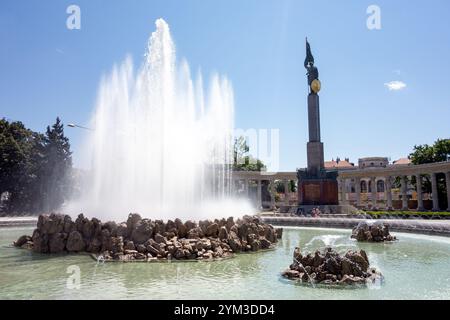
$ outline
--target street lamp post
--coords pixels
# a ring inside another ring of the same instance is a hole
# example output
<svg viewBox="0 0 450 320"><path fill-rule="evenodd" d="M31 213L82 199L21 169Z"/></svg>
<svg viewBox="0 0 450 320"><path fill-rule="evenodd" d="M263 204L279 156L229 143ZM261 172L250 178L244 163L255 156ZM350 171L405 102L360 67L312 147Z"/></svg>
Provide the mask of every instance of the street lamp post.
<svg viewBox="0 0 450 320"><path fill-rule="evenodd" d="M68 127L73 128L80 128L85 130L94 131L94 129L93 129L79 125L72 123L67 124Z"/></svg>

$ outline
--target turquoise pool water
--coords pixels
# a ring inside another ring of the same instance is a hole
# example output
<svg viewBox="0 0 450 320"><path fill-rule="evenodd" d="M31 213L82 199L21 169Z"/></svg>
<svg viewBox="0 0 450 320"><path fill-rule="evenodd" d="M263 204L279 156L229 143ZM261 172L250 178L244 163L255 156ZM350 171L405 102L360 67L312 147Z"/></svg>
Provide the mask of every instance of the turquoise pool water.
<svg viewBox="0 0 450 320"><path fill-rule="evenodd" d="M32 233L32 228L0 228L0 299L284 299L450 299L450 238L395 233L401 241L390 244L359 244L350 239L351 232L347 230L295 228L286 228L282 240L275 250L253 254L241 254L232 259L209 263L205 262L173 263L98 263L88 256L82 255L61 255L51 256L37 254L12 247L11 243L21 235ZM385 277L385 284L360 289L316 288L296 284L281 278L280 273L289 266L294 248L298 246L309 252L330 245L341 251L360 248L367 251L371 265L381 270ZM67 286L71 265L80 270L80 289Z"/></svg>

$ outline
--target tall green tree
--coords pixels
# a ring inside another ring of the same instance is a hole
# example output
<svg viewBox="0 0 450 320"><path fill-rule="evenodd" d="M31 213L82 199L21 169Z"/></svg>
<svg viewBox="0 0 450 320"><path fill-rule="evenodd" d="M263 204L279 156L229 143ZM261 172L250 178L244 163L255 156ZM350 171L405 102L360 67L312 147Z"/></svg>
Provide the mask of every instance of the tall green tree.
<svg viewBox="0 0 450 320"><path fill-rule="evenodd" d="M64 126L59 117L57 117L55 122L52 126L48 126L45 135L45 168L44 170L47 177L48 177L44 188L46 199L45 207L46 211L50 211L58 209L64 202L66 197L71 191L72 155L69 140L64 133Z"/></svg>
<svg viewBox="0 0 450 320"><path fill-rule="evenodd" d="M414 146L414 150L409 156L409 158L414 165L418 165L422 164L442 162L450 160L450 139L439 139L431 146L426 144L424 145L418 145ZM446 191L445 178L445 174L438 174L437 177L438 192L439 198L439 206L442 208L448 208L447 202ZM425 176L423 183L422 189L424 192L431 193L431 182L429 177ZM412 177L412 183L415 187L416 181L415 177Z"/></svg>
<svg viewBox="0 0 450 320"><path fill-rule="evenodd" d="M428 144L422 145L418 145L414 146L414 150L409 156L409 158L413 164L417 165L421 164L441 162L445 161L450 160L450 139L438 139L432 146L426 145Z"/></svg>
<svg viewBox="0 0 450 320"><path fill-rule="evenodd" d="M59 208L71 192L71 185L72 161L69 140L64 134L64 127L58 117L56 123L47 129L45 135L26 128L21 122L10 122L5 119L0 119L0 187L1 203L0 212L8 214L32 214L55 210Z"/></svg>
<svg viewBox="0 0 450 320"><path fill-rule="evenodd" d="M0 119L0 194L8 199L2 203L3 206L2 211L13 213L32 212L39 209L40 202L37 196L40 183L41 176L39 172L42 165L42 154L44 142L43 135L32 131L28 129L20 122L10 122L5 119Z"/></svg>
<svg viewBox="0 0 450 320"><path fill-rule="evenodd" d="M249 153L250 149L245 138L241 136L241 137L235 139L234 146L234 156L233 171L265 171L266 167L263 162L258 159L253 158Z"/></svg>

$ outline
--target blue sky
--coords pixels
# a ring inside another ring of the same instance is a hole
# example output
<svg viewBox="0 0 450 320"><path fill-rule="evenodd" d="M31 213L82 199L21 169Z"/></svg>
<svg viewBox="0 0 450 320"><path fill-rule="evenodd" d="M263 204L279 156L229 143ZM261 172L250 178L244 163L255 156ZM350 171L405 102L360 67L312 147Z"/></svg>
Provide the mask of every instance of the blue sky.
<svg viewBox="0 0 450 320"><path fill-rule="evenodd" d="M177 47L177 56L186 58L194 71L201 67L205 77L216 71L229 77L235 90L236 126L245 129L249 128L280 129L280 169L284 171L306 166L307 119L306 106L307 89L304 66L304 37L309 37L322 83L321 102L322 139L325 144L325 159L349 157L353 161L365 156L386 156L395 159L406 156L415 144L431 143L438 138L450 138L450 2L446 0L417 1L395 0L308 1L296 0L226 0L102 1L98 0L46 1L2 0L0 6L0 117L23 121L30 128L41 131L59 115L65 123L87 123L95 103L96 94L101 76L110 71L114 63L121 62L129 53L138 66L144 53L148 37L155 28L154 21L162 16L169 24ZM81 7L81 30L67 30L66 25L66 9L71 3ZM375 4L381 8L382 30L367 30L367 6ZM66 132L71 139L76 165L83 131L68 128ZM392 81L401 81L407 85L402 90L390 91L384 84Z"/></svg>

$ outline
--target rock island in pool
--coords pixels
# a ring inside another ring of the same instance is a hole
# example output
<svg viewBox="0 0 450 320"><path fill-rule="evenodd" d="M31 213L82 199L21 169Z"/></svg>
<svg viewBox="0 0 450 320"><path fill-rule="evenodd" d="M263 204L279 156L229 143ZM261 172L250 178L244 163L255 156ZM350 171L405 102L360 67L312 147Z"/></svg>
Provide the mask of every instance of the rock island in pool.
<svg viewBox="0 0 450 320"><path fill-rule="evenodd" d="M35 229L32 236L23 235L13 244L17 247L29 249L42 254L77 253L83 252L92 254L94 258L106 261L118 261L129 262L134 261L201 260L213 260L231 257L234 253L245 252L254 252L273 248L282 235L282 229L276 229L270 225L264 223L257 217L246 216L235 221L233 217L214 221L206 220L197 223L189 220L183 223L180 219L171 220L167 221L144 219L138 214L130 214L127 221L121 223L109 222L103 223L96 218L88 219L81 213L74 222L69 215L53 214L47 215L40 215Z"/></svg>

